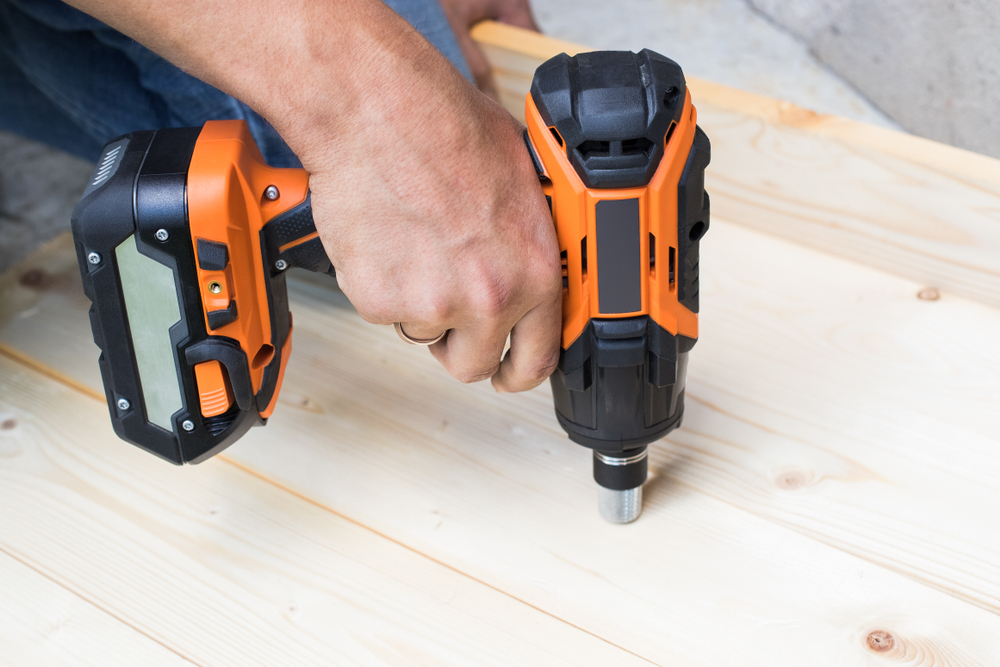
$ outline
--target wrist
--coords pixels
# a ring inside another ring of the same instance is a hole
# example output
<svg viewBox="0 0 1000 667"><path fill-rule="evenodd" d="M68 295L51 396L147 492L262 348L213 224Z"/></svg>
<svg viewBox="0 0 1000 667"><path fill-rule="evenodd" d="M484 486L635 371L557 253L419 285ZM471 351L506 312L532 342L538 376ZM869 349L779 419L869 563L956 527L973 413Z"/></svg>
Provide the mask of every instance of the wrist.
<svg viewBox="0 0 1000 667"><path fill-rule="evenodd" d="M393 101L394 90L420 69L440 69L448 62L402 18L380 0L335 0L289 3L284 0L257 0L251 3L237 3L232 0L175 0L169 3L149 3L138 0L68 0L71 4L135 39L184 70L249 105L273 124L295 153L307 159L333 137L342 136L374 108Z"/></svg>
<svg viewBox="0 0 1000 667"><path fill-rule="evenodd" d="M339 164L348 154L356 158L362 142L370 147L392 139L407 122L420 124L419 117L432 118L434 101L442 91L468 85L454 67L407 22L380 1L350 3L333 17L330 12L306 18L312 23L298 33L297 43L287 47L287 64L277 68L265 60L261 69L241 76L242 89L230 93L248 103L273 125L311 173ZM270 76L265 86L259 83Z"/></svg>

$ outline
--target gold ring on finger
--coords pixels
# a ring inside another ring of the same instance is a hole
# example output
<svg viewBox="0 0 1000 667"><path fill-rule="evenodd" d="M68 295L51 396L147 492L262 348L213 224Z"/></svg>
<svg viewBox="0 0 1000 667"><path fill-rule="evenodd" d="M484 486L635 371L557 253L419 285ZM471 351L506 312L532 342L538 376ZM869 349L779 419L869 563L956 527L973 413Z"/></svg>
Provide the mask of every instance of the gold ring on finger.
<svg viewBox="0 0 1000 667"><path fill-rule="evenodd" d="M401 323L397 322L393 324L397 333L402 340L409 344L421 346L428 346L436 343L443 339L449 331L447 329L434 338L424 339L419 339L413 338L406 334L403 329Z"/></svg>

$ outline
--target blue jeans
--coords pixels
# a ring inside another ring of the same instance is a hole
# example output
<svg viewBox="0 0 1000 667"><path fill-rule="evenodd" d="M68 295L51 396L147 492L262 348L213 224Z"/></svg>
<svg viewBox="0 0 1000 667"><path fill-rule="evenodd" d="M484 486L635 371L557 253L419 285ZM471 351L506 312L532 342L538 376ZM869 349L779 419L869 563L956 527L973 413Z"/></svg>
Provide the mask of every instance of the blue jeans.
<svg viewBox="0 0 1000 667"><path fill-rule="evenodd" d="M93 18L57 0L0 0L0 128L50 145L94 162L106 141L131 131L172 127L199 126L208 120L245 119L268 164L278 167L299 166L298 160L270 124L242 102L187 74L133 40ZM417 29L471 81L471 74L438 0L387 0L387 4Z"/></svg>

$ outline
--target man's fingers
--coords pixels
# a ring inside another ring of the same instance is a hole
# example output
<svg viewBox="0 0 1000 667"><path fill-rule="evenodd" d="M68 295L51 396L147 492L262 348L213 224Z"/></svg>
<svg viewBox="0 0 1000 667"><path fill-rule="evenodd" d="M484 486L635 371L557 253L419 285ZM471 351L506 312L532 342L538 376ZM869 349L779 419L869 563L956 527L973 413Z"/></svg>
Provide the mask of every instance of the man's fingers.
<svg viewBox="0 0 1000 667"><path fill-rule="evenodd" d="M503 347L506 340L506 333L500 333L500 330L474 330L452 329L445 339L429 348L434 357L444 366L453 377L465 383L476 382L490 378L495 374L500 363Z"/></svg>
<svg viewBox="0 0 1000 667"><path fill-rule="evenodd" d="M492 378L492 384L498 392L513 392L524 391L535 387L547 378L556 367L559 357L562 313L561 308L561 292L557 297L537 306L526 314L515 326L511 332L510 348L498 371Z"/></svg>
<svg viewBox="0 0 1000 667"><path fill-rule="evenodd" d="M456 37L465 59L475 80L478 89L496 99L496 93L489 62L476 42L472 38L467 28L456 32Z"/></svg>
<svg viewBox="0 0 1000 667"><path fill-rule="evenodd" d="M499 10L495 18L500 21L507 24L539 32L539 28L535 21L530 5L526 0L505 0L499 4Z"/></svg>

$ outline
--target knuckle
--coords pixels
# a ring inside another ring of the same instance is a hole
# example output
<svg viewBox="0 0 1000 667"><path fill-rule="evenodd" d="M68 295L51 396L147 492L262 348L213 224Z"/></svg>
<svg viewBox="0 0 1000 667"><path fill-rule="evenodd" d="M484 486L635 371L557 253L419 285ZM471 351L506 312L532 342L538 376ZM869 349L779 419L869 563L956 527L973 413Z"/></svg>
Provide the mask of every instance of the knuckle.
<svg viewBox="0 0 1000 667"><path fill-rule="evenodd" d="M544 275L539 277L536 283L541 289L543 295L547 297L551 297L562 294L562 271L561 264L557 263L549 270L546 270Z"/></svg>
<svg viewBox="0 0 1000 667"><path fill-rule="evenodd" d="M363 273L357 272L349 273L345 271L338 275L338 285L364 321L375 324L385 324L393 322L392 316L395 310L389 300L384 297L385 292L379 290L376 283Z"/></svg>
<svg viewBox="0 0 1000 667"><path fill-rule="evenodd" d="M562 272L562 263L558 251L558 247L551 253L545 253L544 258L537 263L538 270L544 280L551 282L558 282Z"/></svg>
<svg viewBox="0 0 1000 667"><path fill-rule="evenodd" d="M489 369L479 369L473 368L463 369L459 369L453 372L454 377L463 383L468 384L479 382L491 378L495 373L498 367L494 367Z"/></svg>
<svg viewBox="0 0 1000 667"><path fill-rule="evenodd" d="M472 305L478 315L491 319L498 319L507 309L511 302L511 295L510 290L502 280L495 278L490 278L479 282L472 295Z"/></svg>
<svg viewBox="0 0 1000 667"><path fill-rule="evenodd" d="M365 321L375 324L379 324L392 323L390 317L391 313L387 302L378 298L374 298L368 290L360 293L345 293L358 313Z"/></svg>
<svg viewBox="0 0 1000 667"><path fill-rule="evenodd" d="M379 304L374 304L367 302L355 302L354 305L359 315L366 321L373 324L391 324L395 321L390 314L390 310Z"/></svg>
<svg viewBox="0 0 1000 667"><path fill-rule="evenodd" d="M531 285L541 294L549 296L555 293L561 293L562 264L557 251L551 252L540 252L529 262L527 278Z"/></svg>
<svg viewBox="0 0 1000 667"><path fill-rule="evenodd" d="M540 383L550 376L556 370L559 360L559 353L557 351L549 355L538 359L526 369L523 375L525 379L536 384Z"/></svg>
<svg viewBox="0 0 1000 667"><path fill-rule="evenodd" d="M433 296L427 300L422 310L420 320L431 325L447 322L451 319L453 311L451 300L447 295L442 294Z"/></svg>

